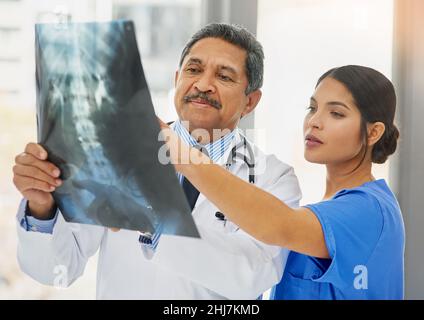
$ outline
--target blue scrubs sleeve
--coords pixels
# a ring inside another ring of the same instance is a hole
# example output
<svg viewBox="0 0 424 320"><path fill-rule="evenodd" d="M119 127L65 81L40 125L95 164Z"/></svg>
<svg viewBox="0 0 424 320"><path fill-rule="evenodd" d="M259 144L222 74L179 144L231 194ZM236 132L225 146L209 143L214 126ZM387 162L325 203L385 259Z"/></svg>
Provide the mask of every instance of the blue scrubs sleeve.
<svg viewBox="0 0 424 320"><path fill-rule="evenodd" d="M313 281L330 283L339 288L345 288L353 284L359 268L365 267L375 248L382 232L383 226L383 213L377 200L374 196L359 190L353 190L340 191L332 200L322 202L306 206L316 215L321 224L327 248L332 261L325 272L319 278L313 279Z"/></svg>

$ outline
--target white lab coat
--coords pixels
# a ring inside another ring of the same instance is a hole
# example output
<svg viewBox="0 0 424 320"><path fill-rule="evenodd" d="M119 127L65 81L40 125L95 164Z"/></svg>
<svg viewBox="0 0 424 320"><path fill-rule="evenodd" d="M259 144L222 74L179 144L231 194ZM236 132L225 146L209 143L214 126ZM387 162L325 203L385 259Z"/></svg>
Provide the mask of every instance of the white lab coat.
<svg viewBox="0 0 424 320"><path fill-rule="evenodd" d="M229 221L225 223L215 217L217 208L201 194L192 213L202 239L166 235L162 235L155 253L152 259L146 259L142 251L137 232L125 230L115 233L104 227L71 223L66 222L59 212L52 234L27 231L19 225L24 215L25 199L21 203L17 216L18 224L18 260L22 270L34 279L46 285L69 285L83 274L88 259L100 249L97 271L97 299L254 299L278 282L282 275L287 258L288 250L268 245L256 240ZM275 156L263 154L259 149L252 145L255 152L256 174L256 186L268 191L291 206L298 206L301 195L297 179L292 168L278 160ZM238 158L229 170L241 178L247 180L248 170L242 159ZM241 134L237 132L233 144L241 141ZM231 146L222 159L222 165L226 162ZM262 212L257 212L259 220Z"/></svg>

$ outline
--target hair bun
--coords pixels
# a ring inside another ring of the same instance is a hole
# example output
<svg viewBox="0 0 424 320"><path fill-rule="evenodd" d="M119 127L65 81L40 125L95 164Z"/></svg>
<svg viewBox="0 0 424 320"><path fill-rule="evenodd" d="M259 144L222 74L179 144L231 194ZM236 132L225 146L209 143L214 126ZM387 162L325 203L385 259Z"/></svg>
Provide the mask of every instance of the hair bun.
<svg viewBox="0 0 424 320"><path fill-rule="evenodd" d="M397 148L397 144L400 134L398 129L393 123L385 132L382 137L373 148L372 157L372 162L381 164L385 162L389 156L395 152Z"/></svg>

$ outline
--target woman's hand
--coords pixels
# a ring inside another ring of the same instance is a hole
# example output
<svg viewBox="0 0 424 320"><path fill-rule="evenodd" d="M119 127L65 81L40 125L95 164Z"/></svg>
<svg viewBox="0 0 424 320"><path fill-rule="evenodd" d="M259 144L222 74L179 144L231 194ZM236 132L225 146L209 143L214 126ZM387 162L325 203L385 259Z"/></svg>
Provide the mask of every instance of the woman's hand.
<svg viewBox="0 0 424 320"><path fill-rule="evenodd" d="M184 175L184 171L191 165L206 164L211 164L212 162L209 157L208 157L197 149L188 145L183 141L180 138L168 125L158 118L159 123L162 131L161 132L168 147L169 153L169 159L174 166L176 170Z"/></svg>
<svg viewBox="0 0 424 320"><path fill-rule="evenodd" d="M161 129L161 132L167 145L169 152L169 159L174 166L177 171L184 175L185 170L191 165L195 164L206 163L212 163L210 159L205 155L195 148L191 147L182 141L176 133L164 122L161 119L157 118ZM116 232L120 231L120 228L109 228L110 231Z"/></svg>

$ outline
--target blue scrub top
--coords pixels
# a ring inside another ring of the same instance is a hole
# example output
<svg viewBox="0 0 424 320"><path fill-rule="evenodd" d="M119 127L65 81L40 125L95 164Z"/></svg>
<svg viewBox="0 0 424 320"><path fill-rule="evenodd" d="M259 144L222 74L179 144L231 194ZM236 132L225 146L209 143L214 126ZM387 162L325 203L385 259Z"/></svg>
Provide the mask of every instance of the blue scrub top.
<svg viewBox="0 0 424 320"><path fill-rule="evenodd" d="M282 280L273 290L271 297L275 299L404 299L404 243L405 235L402 215L397 200L383 179L366 183L356 188L341 190L330 200L307 206L317 217L321 223L330 259L321 259L293 252L289 254Z"/></svg>

